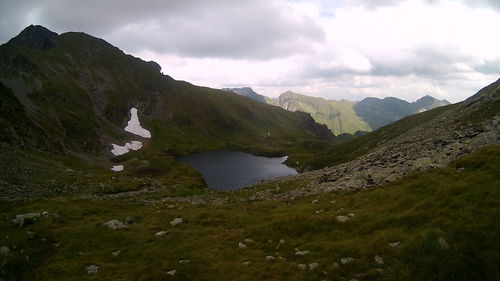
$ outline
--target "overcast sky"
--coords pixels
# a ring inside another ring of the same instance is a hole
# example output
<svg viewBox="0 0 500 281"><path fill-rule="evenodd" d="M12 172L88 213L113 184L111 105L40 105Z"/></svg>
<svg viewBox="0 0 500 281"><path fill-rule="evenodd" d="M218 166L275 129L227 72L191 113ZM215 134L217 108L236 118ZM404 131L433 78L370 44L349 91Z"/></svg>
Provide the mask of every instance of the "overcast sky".
<svg viewBox="0 0 500 281"><path fill-rule="evenodd" d="M126 52L147 60L154 60L162 66L162 71L176 79L214 88L249 86L263 95L276 96L287 90L325 98L358 100L368 96L380 97L393 96L412 101L426 94L453 102L463 100L500 77L500 0L141 0L0 0L0 41L5 42L30 24L40 24L56 32L82 31L104 39Z"/></svg>

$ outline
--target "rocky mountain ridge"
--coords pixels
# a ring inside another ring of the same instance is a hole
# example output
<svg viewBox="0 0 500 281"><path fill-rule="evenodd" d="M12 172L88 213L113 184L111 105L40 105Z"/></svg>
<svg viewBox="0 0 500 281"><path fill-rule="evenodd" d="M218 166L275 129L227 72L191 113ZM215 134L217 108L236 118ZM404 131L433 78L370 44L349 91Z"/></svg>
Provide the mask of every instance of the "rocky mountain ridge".
<svg viewBox="0 0 500 281"><path fill-rule="evenodd" d="M326 125L335 135L350 134L349 138L353 138L356 132L365 132L375 130L407 116L449 104L446 100L438 100L428 95L422 97L416 101L411 103L401 99L390 97L382 99L370 97L365 98L360 101L334 100L328 100L323 98L304 95L289 91L282 93L278 98L271 98L258 94L250 88L247 87L243 88L229 88L223 89L255 100L261 102L279 106L289 111L301 111L310 113L317 122Z"/></svg>
<svg viewBox="0 0 500 281"><path fill-rule="evenodd" d="M498 109L500 102L500 79L481 90L477 94L463 102L446 110L430 121L417 126L403 134L378 146L369 153L352 161L335 166L270 181L270 183L302 179L312 182L308 185L283 193L276 193L268 190L257 193L251 199L255 200L285 198L293 198L304 195L341 190L348 190L369 188L393 181L418 171L423 171L448 165L450 162L487 145L500 145L500 113ZM477 120L477 116L481 116L486 111L488 115Z"/></svg>

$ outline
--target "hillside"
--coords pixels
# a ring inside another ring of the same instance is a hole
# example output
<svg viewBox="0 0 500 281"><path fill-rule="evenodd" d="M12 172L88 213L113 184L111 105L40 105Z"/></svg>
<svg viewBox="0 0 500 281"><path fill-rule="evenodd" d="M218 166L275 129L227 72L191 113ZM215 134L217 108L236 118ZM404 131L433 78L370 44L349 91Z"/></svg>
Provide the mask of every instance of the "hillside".
<svg viewBox="0 0 500 281"><path fill-rule="evenodd" d="M129 56L102 40L85 34L72 32L59 35L39 26L31 26L6 44L0 46L0 215L0 280L324 280L499 281L500 251L498 225L500 196L500 78L463 102L436 108L406 117L341 144L324 125L319 125L306 113L292 112L228 92L195 86L164 75L157 64ZM218 148L230 148L268 154L289 153L288 162L306 173L263 181L239 190L221 191L208 189L197 172L176 162L173 156ZM425 97L417 102L420 108L436 104ZM125 165L125 171L112 172L111 165ZM125 148L132 150L119 156Z"/></svg>
<svg viewBox="0 0 500 281"><path fill-rule="evenodd" d="M261 102L279 106L289 111L300 111L308 113L320 124L324 124L337 136L342 135L341 140L347 140L353 138L360 133L372 131L408 116L442 106L451 104L445 100L438 100L428 95L423 97L412 103L396 98L392 97L381 99L369 97L359 101L335 100L328 100L323 98L304 95L288 91L283 93L278 97L273 99L256 93L252 89L247 87L247 88L224 89L255 100Z"/></svg>
<svg viewBox="0 0 500 281"><path fill-rule="evenodd" d="M308 113L291 112L223 91L197 86L181 81L177 81L161 73L159 65L130 56L101 39L82 33L70 32L59 35L39 26L30 26L7 43L0 46L0 140L14 150L20 149L29 154L33 151L72 157L71 161L82 160L88 165L94 165L108 169L117 162L125 166L132 157L138 160L135 166L141 166L141 173L166 173L165 167L172 167L174 156L215 149L230 148L272 155L290 152L294 143L302 141L334 141L334 136L325 126L315 123ZM137 108L139 122L152 134L150 139L124 131L133 108ZM123 145L131 141L140 141L145 147L131 155L116 157L110 152L113 144ZM0 179L9 181L15 172L4 172ZM148 155L155 155L163 164L155 165Z"/></svg>

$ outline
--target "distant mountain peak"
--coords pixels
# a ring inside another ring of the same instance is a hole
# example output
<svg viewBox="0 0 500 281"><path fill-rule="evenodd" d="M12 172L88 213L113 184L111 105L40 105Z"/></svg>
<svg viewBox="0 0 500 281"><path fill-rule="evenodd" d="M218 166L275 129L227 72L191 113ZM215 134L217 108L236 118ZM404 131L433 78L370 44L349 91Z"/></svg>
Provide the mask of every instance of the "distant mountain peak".
<svg viewBox="0 0 500 281"><path fill-rule="evenodd" d="M59 35L40 25L30 25L22 31L15 37L8 41L8 44L11 44L19 46L23 46L31 49L46 50L50 49L55 47L55 40Z"/></svg>

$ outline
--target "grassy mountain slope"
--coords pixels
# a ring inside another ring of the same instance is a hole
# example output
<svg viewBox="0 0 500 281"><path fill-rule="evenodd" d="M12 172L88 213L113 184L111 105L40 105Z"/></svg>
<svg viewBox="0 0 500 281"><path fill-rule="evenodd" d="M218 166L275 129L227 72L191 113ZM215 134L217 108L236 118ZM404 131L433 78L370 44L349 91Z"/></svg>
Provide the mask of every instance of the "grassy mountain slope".
<svg viewBox="0 0 500 281"><path fill-rule="evenodd" d="M228 194L230 202L215 207L210 204L194 205L187 203L135 198L131 200L95 200L67 199L13 202L4 201L0 206L0 215L10 218L21 213L49 211L48 218L42 218L30 225L18 227L8 220L0 220L0 227L8 236L0 236L0 245L10 248L9 254L1 256L0 278L11 280L177 280L353 280L498 280L499 234L496 228L499 192L500 148L494 145L452 163L449 167L417 174L375 189L308 196L289 201L241 202L238 193ZM112 219L122 220L130 215L137 221L124 230L109 230L103 223ZM95 275L86 274L85 266L94 265L100 267ZM184 218L184 223L173 227L168 223L177 217ZM342 223L335 217L355 214L347 221ZM163 236L154 236L158 231L169 231ZM302 256L296 254L298 250L311 252ZM344 264L341 259L350 257L354 260ZM317 269L310 270L308 265L318 263ZM175 276L167 275L170 270L176 270ZM294 183L283 183L280 187L285 188ZM240 242L246 245L245 249L237 247ZM276 189L275 185L258 187ZM275 260L267 261L265 256L272 256ZM300 269L299 264L304 264L307 269ZM388 245L399 242L396 248Z"/></svg>
<svg viewBox="0 0 500 281"><path fill-rule="evenodd" d="M2 110L0 117L0 140L27 151L40 150L78 158L102 166L111 157L110 144L139 139L147 144L145 148L132 156L144 159L163 154L168 163L172 156L219 148L232 148L267 154L287 154L292 148L292 142L309 141L330 141L335 138L326 127L318 124L307 114L298 112L292 113L276 107L261 103L224 91L195 86L185 82L175 80L161 73L159 65L127 55L117 48L102 40L83 33L71 32L58 35L40 26L30 26L6 44L0 46L0 106ZM142 125L153 134L149 141L123 131L132 107L137 107Z"/></svg>
<svg viewBox="0 0 500 281"><path fill-rule="evenodd" d="M290 165L298 162L299 169L317 169L329 166L334 166L351 161L361 156L368 154L384 147L389 144L401 147L401 146L415 142L415 138L428 138L441 131L449 133L455 130L457 134L468 129L476 130L475 127L481 127L480 123L491 119L500 112L500 102L499 98L500 84L500 80L497 81L480 90L477 94L460 103L439 107L417 114L406 117L398 121L350 141L343 143L333 145L314 155L308 154L301 155L299 154L289 158ZM412 135L415 130L422 132L427 135L425 137ZM444 140L442 141L448 142L451 140Z"/></svg>
<svg viewBox="0 0 500 281"><path fill-rule="evenodd" d="M354 102L343 100L340 101L328 100L321 98L307 96L288 91L280 95L277 99L279 106L290 111L301 111L309 113L319 123L327 125L330 130L336 135L347 133L353 134L358 131L369 131L370 127L366 122L359 118L353 110Z"/></svg>

